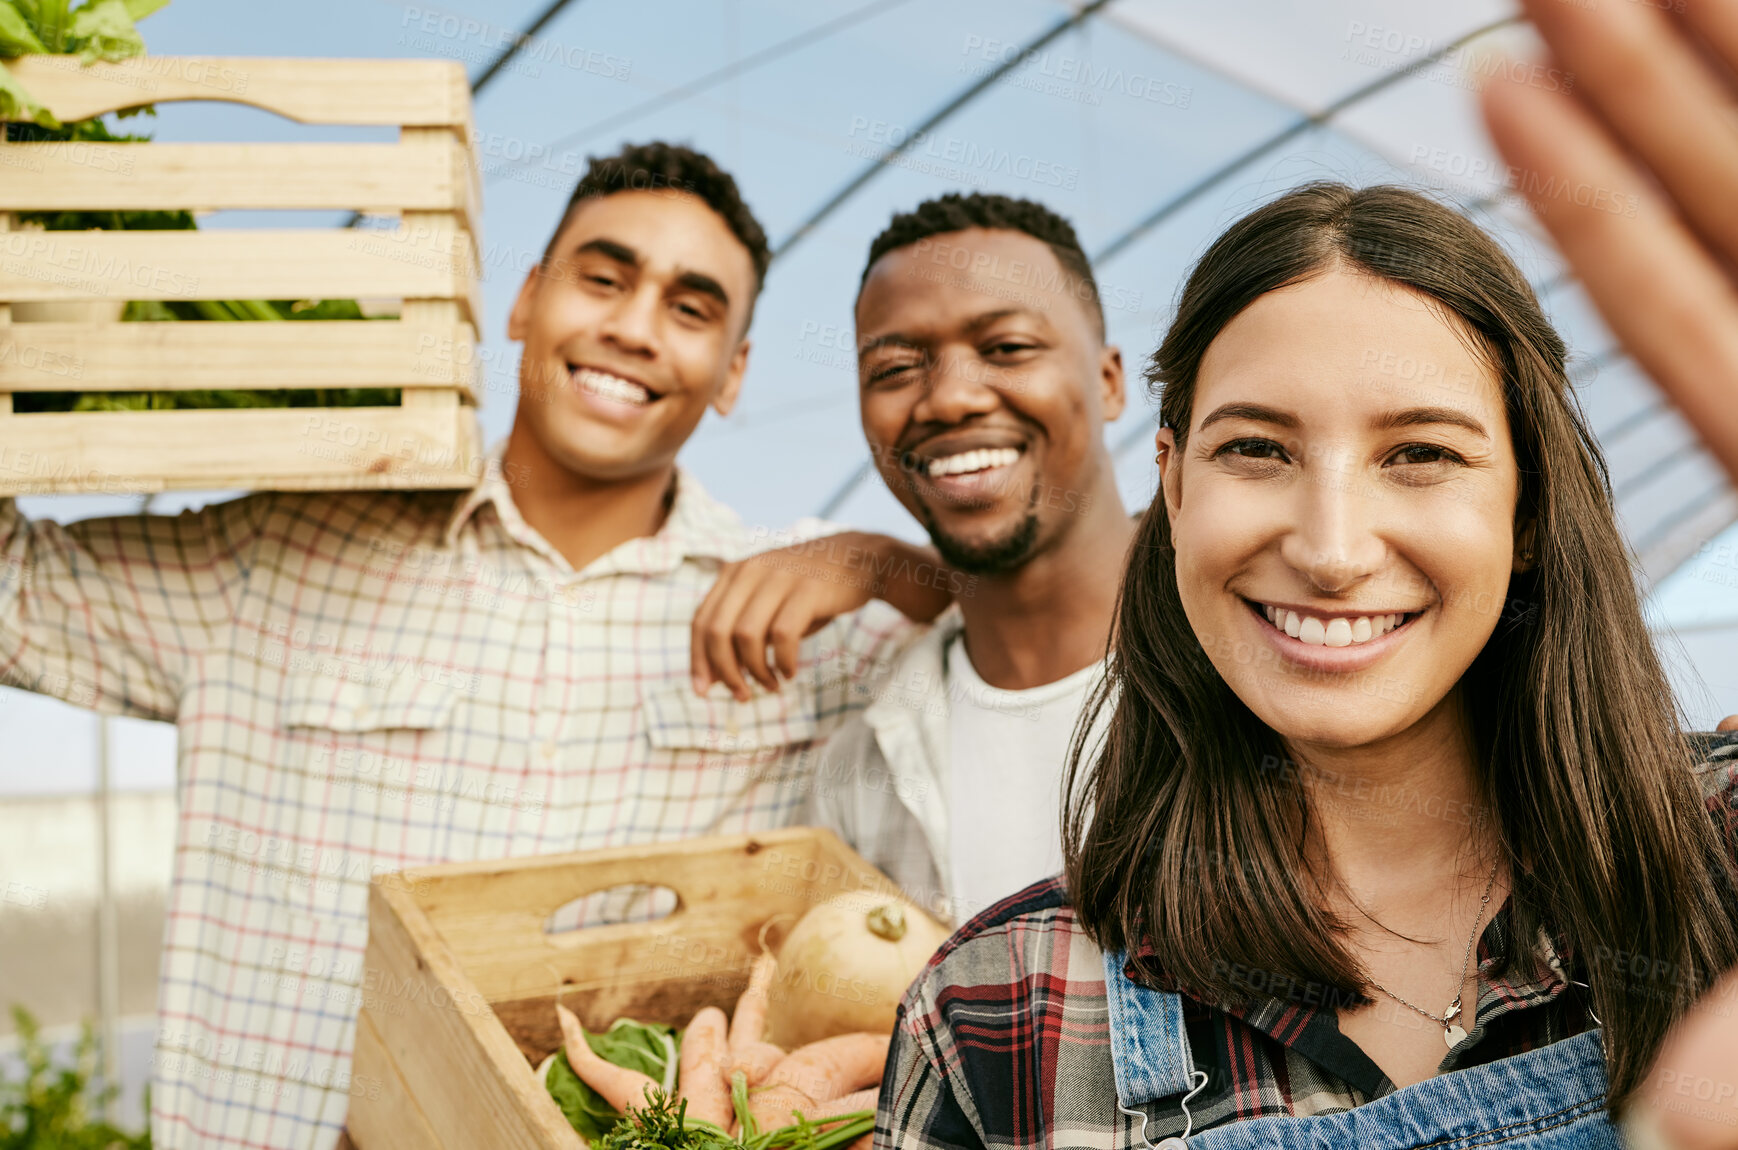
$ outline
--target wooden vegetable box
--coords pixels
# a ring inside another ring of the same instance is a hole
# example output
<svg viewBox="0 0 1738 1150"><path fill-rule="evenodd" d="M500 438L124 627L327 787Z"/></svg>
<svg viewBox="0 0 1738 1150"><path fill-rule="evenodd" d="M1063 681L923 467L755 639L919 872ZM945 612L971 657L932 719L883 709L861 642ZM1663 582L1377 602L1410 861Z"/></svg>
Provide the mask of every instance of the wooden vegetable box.
<svg viewBox="0 0 1738 1150"><path fill-rule="evenodd" d="M472 486L480 471L472 354L479 320L477 226L481 203L463 66L453 61L149 57L83 66L76 57L30 56L6 62L16 81L64 122L148 103L214 99L252 105L303 123L398 126L397 143L0 143L0 494L187 489L439 488ZM400 387L401 407L15 413L16 392ZM11 213L50 210L217 210L221 209L349 210L400 216L393 233L350 229L47 232L20 230ZM120 323L117 311L124 300L402 299L398 320ZM24 322L11 305L77 302L109 303L107 317Z"/></svg>
<svg viewBox="0 0 1738 1150"><path fill-rule="evenodd" d="M827 830L799 827L746 836L717 837L565 855L431 866L377 879L371 889L363 1003L357 1025L348 1130L356 1150L579 1150L584 1145L533 1072L561 1043L554 1007L557 994L589 1030L602 1030L619 1017L682 1026L703 1006L716 1005L729 1013L745 986L763 924L784 932L814 904L854 891L896 892L894 884ZM629 884L647 884L675 891L677 909L659 920L545 933L551 914L577 898Z"/></svg>

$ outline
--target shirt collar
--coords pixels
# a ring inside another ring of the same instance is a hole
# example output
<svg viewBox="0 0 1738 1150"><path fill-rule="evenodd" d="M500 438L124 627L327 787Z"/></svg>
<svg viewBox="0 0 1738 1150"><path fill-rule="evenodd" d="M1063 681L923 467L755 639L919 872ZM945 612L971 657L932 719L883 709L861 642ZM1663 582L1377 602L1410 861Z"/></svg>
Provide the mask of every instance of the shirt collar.
<svg viewBox="0 0 1738 1150"><path fill-rule="evenodd" d="M628 540L586 567L585 575L630 571L653 573L674 570L686 559L737 560L752 552L753 540L735 512L709 495L691 473L677 467L674 499L663 524L655 535ZM492 506L503 528L515 541L535 551L562 570L571 570L564 557L523 519L512 496L512 482L503 465L504 439L488 452L480 481L457 502L443 530L444 545L454 548L466 527L484 506Z"/></svg>

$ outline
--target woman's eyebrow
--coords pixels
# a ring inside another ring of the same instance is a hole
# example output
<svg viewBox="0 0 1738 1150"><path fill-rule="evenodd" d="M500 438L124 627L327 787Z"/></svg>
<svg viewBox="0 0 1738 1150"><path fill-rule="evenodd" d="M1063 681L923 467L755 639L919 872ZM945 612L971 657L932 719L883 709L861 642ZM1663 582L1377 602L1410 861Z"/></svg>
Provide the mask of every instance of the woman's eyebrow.
<svg viewBox="0 0 1738 1150"><path fill-rule="evenodd" d="M1232 419L1241 419L1272 424L1293 430L1300 425L1299 419L1293 414L1252 402L1232 402L1220 406L1202 420L1200 426L1202 430L1217 422Z"/></svg>
<svg viewBox="0 0 1738 1150"><path fill-rule="evenodd" d="M1380 430L1391 430L1408 427L1446 424L1461 427L1489 441L1491 436L1480 421L1465 412L1451 407L1427 406L1394 410L1383 413L1372 424Z"/></svg>

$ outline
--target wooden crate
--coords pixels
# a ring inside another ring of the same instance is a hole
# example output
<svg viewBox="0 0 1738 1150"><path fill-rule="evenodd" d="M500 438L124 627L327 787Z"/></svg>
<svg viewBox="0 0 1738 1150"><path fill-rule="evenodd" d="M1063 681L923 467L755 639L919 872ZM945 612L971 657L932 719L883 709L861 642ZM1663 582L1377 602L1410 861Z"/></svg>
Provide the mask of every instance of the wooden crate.
<svg viewBox="0 0 1738 1150"><path fill-rule="evenodd" d="M557 991L588 1029L603 1029L619 1017L682 1026L706 1004L730 1011L743 988L763 924L784 932L815 903L853 891L894 892L892 882L826 830L800 827L747 836L727 836L557 856L433 866L378 878L371 889L362 1010L358 1019L348 1126L357 1150L578 1150L583 1144L532 1071L561 1041L554 1009ZM677 910L658 921L545 933L550 914L576 898L626 884L652 884L676 891Z"/></svg>
<svg viewBox="0 0 1738 1150"><path fill-rule="evenodd" d="M305 123L398 126L397 143L0 143L0 494L187 489L449 488L474 486L480 467L473 352L480 315L477 247L480 186L472 148L470 98L463 67L454 61L148 57L84 67L76 57L29 56L6 62L17 82L64 122L145 103L215 99L247 104ZM405 301L398 320L236 323L15 322L14 302L393 297ZM29 391L140 390L401 387L402 407L14 413L11 395ZM393 233L345 229L43 232L19 230L10 214L27 210L339 209L400 216Z"/></svg>

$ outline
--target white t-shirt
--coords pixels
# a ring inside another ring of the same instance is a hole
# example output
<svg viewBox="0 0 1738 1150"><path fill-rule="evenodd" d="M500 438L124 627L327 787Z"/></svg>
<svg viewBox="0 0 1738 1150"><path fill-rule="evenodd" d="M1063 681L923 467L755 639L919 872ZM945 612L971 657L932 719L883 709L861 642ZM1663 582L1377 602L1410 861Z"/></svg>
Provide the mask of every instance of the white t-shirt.
<svg viewBox="0 0 1738 1150"><path fill-rule="evenodd" d="M1105 669L1101 661L1050 684L1024 690L1004 690L985 683L969 661L962 632L949 646L946 666L950 711L949 846L955 919L959 923L1031 883L1061 872L1060 804L1069 746L1080 712ZM1108 709L1100 715L1100 729L1108 718Z"/></svg>

